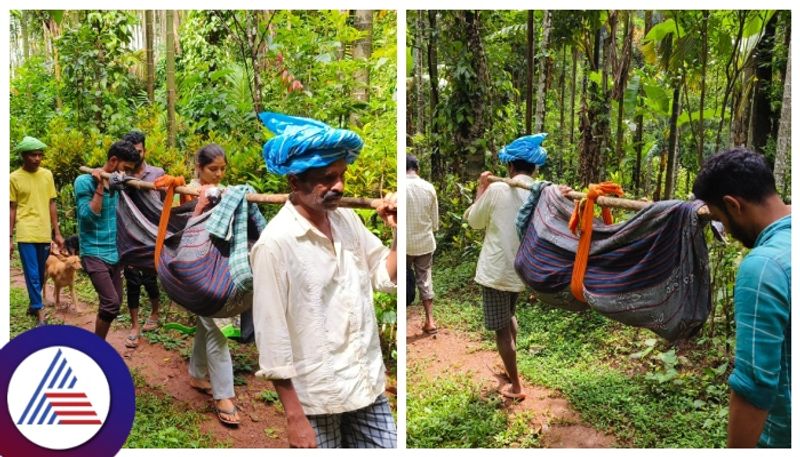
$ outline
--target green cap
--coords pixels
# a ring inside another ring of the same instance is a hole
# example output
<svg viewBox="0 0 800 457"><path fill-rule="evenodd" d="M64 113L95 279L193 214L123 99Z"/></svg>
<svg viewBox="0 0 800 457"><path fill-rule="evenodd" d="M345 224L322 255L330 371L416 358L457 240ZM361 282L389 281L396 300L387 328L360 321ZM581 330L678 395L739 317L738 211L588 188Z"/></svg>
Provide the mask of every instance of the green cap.
<svg viewBox="0 0 800 457"><path fill-rule="evenodd" d="M15 148L15 152L24 153L34 151L40 151L45 149L48 146L38 139L30 136L26 136Z"/></svg>

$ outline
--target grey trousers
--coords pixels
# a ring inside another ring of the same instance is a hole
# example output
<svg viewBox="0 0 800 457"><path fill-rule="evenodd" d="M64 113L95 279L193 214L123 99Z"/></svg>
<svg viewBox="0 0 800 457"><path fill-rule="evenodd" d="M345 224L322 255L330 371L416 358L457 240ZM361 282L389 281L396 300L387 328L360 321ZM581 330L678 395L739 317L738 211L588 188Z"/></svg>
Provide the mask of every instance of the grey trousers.
<svg viewBox="0 0 800 457"><path fill-rule="evenodd" d="M215 323L213 318L197 316L196 321L196 330L192 354L189 363L189 373L193 378L203 379L208 377L212 388L213 398L217 400L235 397L233 367L227 340Z"/></svg>

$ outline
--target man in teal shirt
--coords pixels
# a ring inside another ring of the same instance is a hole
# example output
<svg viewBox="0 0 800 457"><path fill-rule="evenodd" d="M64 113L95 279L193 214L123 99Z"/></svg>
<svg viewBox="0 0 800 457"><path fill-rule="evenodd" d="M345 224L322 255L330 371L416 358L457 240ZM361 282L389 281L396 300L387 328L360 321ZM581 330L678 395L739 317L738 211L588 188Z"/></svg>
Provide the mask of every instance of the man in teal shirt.
<svg viewBox="0 0 800 457"><path fill-rule="evenodd" d="M730 234L751 250L741 263L737 275L734 293L734 306L736 326L736 351L734 367L728 381L731 389L728 434L728 447L791 447L791 320L791 207L783 203L777 192L771 169L763 156L745 149L732 149L715 155L706 161L694 184L693 191L696 197L706 202L714 219L721 221Z"/></svg>
<svg viewBox="0 0 800 457"><path fill-rule="evenodd" d="M107 180L101 177L101 172L131 172L141 157L131 142L122 140L113 144L108 151L107 161L103 167L95 169L92 173L78 176L75 181L74 186L76 200L78 228L80 241L80 255L83 267L90 279L98 295L100 303L94 332L104 340L113 321L119 313L122 299L122 280L116 241L116 210L118 195L110 192Z"/></svg>

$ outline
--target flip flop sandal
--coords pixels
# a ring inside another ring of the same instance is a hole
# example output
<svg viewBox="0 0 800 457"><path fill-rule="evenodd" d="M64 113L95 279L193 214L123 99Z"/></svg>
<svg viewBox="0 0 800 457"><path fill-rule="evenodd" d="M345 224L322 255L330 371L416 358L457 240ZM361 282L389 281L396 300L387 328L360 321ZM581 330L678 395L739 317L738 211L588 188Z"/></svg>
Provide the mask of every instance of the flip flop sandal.
<svg viewBox="0 0 800 457"><path fill-rule="evenodd" d="M148 319L145 323L142 328L142 331L147 332L154 331L158 329L160 325L159 321L158 320L154 320Z"/></svg>
<svg viewBox="0 0 800 457"><path fill-rule="evenodd" d="M438 328L436 327L432 327L434 328L427 329L423 327L422 329L424 333L429 335L433 335L438 333Z"/></svg>
<svg viewBox="0 0 800 457"><path fill-rule="evenodd" d="M139 337L138 335L134 336L135 335L128 335L125 342L125 346L128 348L134 349L138 347L138 343Z"/></svg>
<svg viewBox="0 0 800 457"><path fill-rule="evenodd" d="M217 416L220 421L221 422L226 425L237 426L241 424L241 420L233 420L225 419L222 415L232 416L236 415L239 411L235 404L232 410L224 410L216 406L216 403L214 407Z"/></svg>

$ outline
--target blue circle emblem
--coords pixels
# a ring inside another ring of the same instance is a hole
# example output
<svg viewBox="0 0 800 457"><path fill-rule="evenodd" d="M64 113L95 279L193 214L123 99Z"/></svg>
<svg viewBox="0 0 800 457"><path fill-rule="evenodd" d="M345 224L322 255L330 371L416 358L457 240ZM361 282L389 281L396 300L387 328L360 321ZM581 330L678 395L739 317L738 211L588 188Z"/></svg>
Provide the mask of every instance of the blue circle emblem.
<svg viewBox="0 0 800 457"><path fill-rule="evenodd" d="M17 336L0 350L0 434L0 456L114 456L122 448L131 430L135 414L135 394L133 381L129 369L115 349L95 334L74 326L55 325L35 328Z"/></svg>

